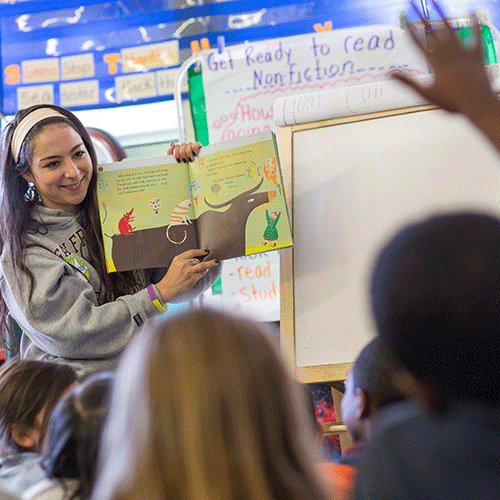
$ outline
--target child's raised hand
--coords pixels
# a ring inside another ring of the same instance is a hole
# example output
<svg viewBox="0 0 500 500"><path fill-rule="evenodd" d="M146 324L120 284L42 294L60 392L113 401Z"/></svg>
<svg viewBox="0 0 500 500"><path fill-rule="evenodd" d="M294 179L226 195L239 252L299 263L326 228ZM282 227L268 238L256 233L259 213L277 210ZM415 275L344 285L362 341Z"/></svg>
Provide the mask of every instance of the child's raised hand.
<svg viewBox="0 0 500 500"><path fill-rule="evenodd" d="M424 41L417 36L415 27L407 22L406 26L409 34L425 56L434 73L433 83L425 86L413 80L404 74L395 72L392 76L396 79L406 84L430 101L451 112L461 112L467 115L477 112L477 107L483 107L484 103L494 97L484 65L480 29L477 17L473 14L471 15L474 37L474 44L470 47L463 47L451 25L434 0L433 5L442 17L442 23L433 27L430 22L421 15L416 6L412 3L415 10L421 18L426 36Z"/></svg>
<svg viewBox="0 0 500 500"><path fill-rule="evenodd" d="M167 155L174 155L178 162L182 162L193 161L198 154L203 145L199 142L187 142L189 143L174 144L173 141L167 151Z"/></svg>

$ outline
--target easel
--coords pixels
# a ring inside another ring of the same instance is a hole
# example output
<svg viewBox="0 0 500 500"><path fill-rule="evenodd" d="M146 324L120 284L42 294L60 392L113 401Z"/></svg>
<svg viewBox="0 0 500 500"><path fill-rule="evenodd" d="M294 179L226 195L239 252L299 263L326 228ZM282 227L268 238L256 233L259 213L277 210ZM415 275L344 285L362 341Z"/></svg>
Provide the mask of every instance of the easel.
<svg viewBox="0 0 500 500"><path fill-rule="evenodd" d="M323 382L330 384L337 416L346 373L357 354L375 332L368 305L368 276L371 265L383 242L408 220L439 211L466 206L479 207L498 214L497 191L500 187L497 152L465 119L444 112L431 105L417 105L407 107L295 124L278 128L278 139L284 186L292 222L295 247L281 252L281 347L294 369L296 378L303 383ZM338 286L331 265L339 266L339 261L331 258L336 239L342 236L340 229L355 231L337 249L337 255L351 257L345 268L345 282ZM329 204L339 201L334 211ZM491 66L492 74L498 71L497 66ZM330 430L345 430L337 425ZM350 223L358 223L359 227L351 228ZM341 435L344 449L346 439Z"/></svg>

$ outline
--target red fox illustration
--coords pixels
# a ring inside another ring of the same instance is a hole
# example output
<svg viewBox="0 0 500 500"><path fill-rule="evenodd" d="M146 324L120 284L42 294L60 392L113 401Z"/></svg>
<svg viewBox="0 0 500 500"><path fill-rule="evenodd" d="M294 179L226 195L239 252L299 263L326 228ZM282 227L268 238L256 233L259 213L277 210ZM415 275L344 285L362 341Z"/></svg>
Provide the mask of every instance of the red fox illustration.
<svg viewBox="0 0 500 500"><path fill-rule="evenodd" d="M118 227L120 234L126 235L130 235L135 228L131 226L130 222L133 222L134 218L132 215L134 209L131 210L131 211L123 215L118 224Z"/></svg>

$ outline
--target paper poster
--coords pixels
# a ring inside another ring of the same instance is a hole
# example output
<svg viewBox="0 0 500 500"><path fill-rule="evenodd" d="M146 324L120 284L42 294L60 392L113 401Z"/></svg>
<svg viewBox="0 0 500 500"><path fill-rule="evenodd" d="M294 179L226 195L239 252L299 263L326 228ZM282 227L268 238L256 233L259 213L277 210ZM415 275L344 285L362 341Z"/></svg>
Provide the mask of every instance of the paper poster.
<svg viewBox="0 0 500 500"><path fill-rule="evenodd" d="M210 142L216 142L271 129L275 130L273 103L279 97L367 83L388 79L392 71L397 70L419 75L428 74L427 64L403 30L396 26L383 25L345 29L247 43L226 48L222 53L215 51L203 51L202 71Z"/></svg>
<svg viewBox="0 0 500 500"><path fill-rule="evenodd" d="M280 269L279 252L273 251L254 255L245 256L224 261L221 278L221 293L214 295L211 289L205 292L201 300L204 305L221 308L231 313L249 316L257 321L270 322L280 320Z"/></svg>

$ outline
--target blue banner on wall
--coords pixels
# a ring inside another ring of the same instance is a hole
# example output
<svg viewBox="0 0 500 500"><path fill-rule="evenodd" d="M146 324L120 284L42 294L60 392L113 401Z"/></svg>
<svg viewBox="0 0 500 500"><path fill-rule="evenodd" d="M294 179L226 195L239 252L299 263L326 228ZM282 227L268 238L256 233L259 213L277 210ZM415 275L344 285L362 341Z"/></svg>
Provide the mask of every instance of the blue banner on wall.
<svg viewBox="0 0 500 500"><path fill-rule="evenodd" d="M389 0L382 7L373 0L373 9L364 1L362 6L352 0L320 0L314 1L272 0L253 0L250 12L247 0L228 0L193 6L192 0L127 0L100 2L93 0L66 0L62 9L60 0L32 0L11 4L0 4L0 28L2 83L2 112L7 115L35 103L53 103L72 109L82 109L115 106L137 102L149 102L172 98L174 81L180 66L192 53L192 45L203 39L208 46L215 46L219 35L224 36L226 45L341 28L390 22L397 23L399 12L408 6L407 1ZM454 2L454 9L467 9L470 2ZM482 2L493 13L498 7L494 1Z"/></svg>

